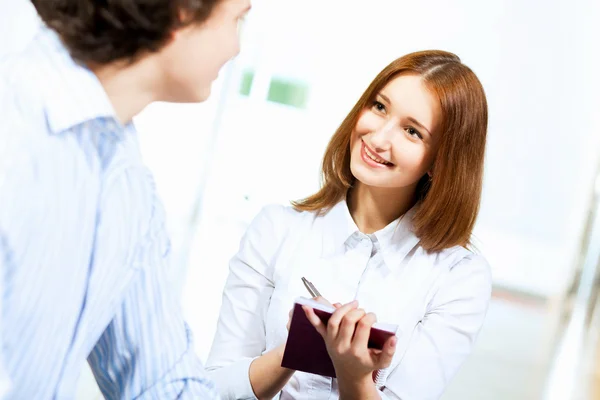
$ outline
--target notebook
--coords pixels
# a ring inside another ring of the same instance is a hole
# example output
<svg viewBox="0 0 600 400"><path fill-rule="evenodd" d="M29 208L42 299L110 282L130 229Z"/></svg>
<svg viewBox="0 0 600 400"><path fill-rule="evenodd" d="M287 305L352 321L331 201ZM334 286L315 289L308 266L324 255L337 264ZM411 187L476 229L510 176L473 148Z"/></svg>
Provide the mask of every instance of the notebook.
<svg viewBox="0 0 600 400"><path fill-rule="evenodd" d="M286 368L336 378L335 370L326 348L324 340L307 318L301 306L306 305L312 307L319 318L326 324L335 309L317 302L312 299L301 297L296 299L286 345L281 366ZM368 345L369 348L382 349L385 342L388 338L395 335L398 327L391 324L375 323L371 329Z"/></svg>

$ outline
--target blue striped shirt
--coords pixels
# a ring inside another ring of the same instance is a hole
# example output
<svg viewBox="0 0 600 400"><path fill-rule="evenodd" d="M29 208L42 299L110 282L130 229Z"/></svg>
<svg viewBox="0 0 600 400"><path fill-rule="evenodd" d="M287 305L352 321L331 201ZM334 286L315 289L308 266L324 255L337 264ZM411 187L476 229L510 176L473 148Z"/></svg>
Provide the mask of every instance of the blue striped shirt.
<svg viewBox="0 0 600 400"><path fill-rule="evenodd" d="M68 399L74 397L77 381L85 361L89 362L103 395L110 399L159 399L216 398L216 392L194 353L190 332L183 319L178 296L170 288L168 274L169 241L165 229L165 218L151 175L141 160L136 133L133 126L120 124L104 90L92 72L74 62L53 32L43 28L25 50L0 62L0 274L0 341L0 397L14 399Z"/></svg>

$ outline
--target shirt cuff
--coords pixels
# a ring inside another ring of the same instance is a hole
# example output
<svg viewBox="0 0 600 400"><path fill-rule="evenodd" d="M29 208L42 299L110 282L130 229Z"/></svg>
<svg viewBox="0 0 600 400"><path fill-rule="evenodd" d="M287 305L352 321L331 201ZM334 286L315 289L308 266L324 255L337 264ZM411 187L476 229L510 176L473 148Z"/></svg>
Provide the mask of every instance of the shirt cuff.
<svg viewBox="0 0 600 400"><path fill-rule="evenodd" d="M249 373L250 364L253 362L255 358L245 358L227 366L207 371L208 376L215 382L218 392L223 400L232 399L243 399L258 400L254 393L250 382Z"/></svg>

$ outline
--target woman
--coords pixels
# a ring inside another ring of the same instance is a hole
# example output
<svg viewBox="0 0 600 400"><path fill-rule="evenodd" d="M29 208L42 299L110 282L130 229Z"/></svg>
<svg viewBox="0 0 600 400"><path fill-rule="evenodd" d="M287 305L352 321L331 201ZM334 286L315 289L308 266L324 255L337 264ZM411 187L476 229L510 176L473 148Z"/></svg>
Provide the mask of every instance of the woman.
<svg viewBox="0 0 600 400"><path fill-rule="evenodd" d="M288 207L272 206L263 209L248 228L236 257L232 258L217 331L207 366L225 398L270 398L280 393L282 398L438 399L470 351L484 320L492 287L487 261L468 250L480 202L487 123L487 105L483 88L474 73L453 54L440 51L425 51L406 55L389 64L373 81L336 132L328 146L323 163L323 186L317 193ZM306 276L327 299L346 304L338 308L325 327L309 308L304 310L316 329L322 334L336 370L337 380L280 367L287 334L288 312L297 296L306 296L301 277ZM396 337L389 339L382 351L368 350L365 334L376 319L399 326Z"/></svg>

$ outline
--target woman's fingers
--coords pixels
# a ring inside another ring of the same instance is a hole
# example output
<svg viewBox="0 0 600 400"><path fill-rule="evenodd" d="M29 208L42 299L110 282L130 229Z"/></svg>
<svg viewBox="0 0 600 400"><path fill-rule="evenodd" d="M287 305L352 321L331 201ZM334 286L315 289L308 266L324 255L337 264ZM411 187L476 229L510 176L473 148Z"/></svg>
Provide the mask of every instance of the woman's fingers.
<svg viewBox="0 0 600 400"><path fill-rule="evenodd" d="M394 356L396 349L397 337L392 335L385 343L383 348L381 352L378 356L378 359L376 363L376 368L381 369L386 368L390 366Z"/></svg>
<svg viewBox="0 0 600 400"><path fill-rule="evenodd" d="M302 306L303 311L304 311L306 316L309 321L317 331L323 338L325 338L327 334L327 327L323 323L319 317L317 316L312 308L308 306Z"/></svg>
<svg viewBox="0 0 600 400"><path fill-rule="evenodd" d="M325 305L329 307L333 307L333 305L326 299L323 297L319 296L312 299L314 300L321 304Z"/></svg>
<svg viewBox="0 0 600 400"><path fill-rule="evenodd" d="M376 315L373 313L369 313L364 315L357 324L354 336L352 341L352 345L356 350L368 348L368 342L372 325L377 321Z"/></svg>
<svg viewBox="0 0 600 400"><path fill-rule="evenodd" d="M335 310L328 322L327 327L327 334L328 338L332 341L336 339L338 335L339 330L342 319L346 314L352 310L357 308L358 303L355 299L354 301L350 302Z"/></svg>
<svg viewBox="0 0 600 400"><path fill-rule="evenodd" d="M338 349L347 349L351 347L353 337L354 337L357 324L366 314L363 309L355 309L348 312L343 318L341 322L339 331L338 336L336 341L338 345Z"/></svg>

